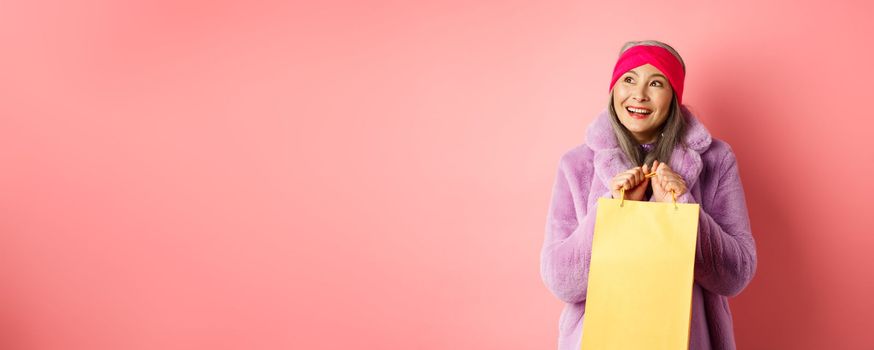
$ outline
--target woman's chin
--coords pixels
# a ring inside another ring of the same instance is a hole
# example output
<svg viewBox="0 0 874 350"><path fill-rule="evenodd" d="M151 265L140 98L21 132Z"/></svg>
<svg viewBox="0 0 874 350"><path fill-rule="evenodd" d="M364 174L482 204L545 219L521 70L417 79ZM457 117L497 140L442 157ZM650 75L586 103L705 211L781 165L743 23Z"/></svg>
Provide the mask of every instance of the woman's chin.
<svg viewBox="0 0 874 350"><path fill-rule="evenodd" d="M650 128L650 123L641 121L631 120L632 121L627 121L623 123L626 129L635 134L643 133L647 132Z"/></svg>

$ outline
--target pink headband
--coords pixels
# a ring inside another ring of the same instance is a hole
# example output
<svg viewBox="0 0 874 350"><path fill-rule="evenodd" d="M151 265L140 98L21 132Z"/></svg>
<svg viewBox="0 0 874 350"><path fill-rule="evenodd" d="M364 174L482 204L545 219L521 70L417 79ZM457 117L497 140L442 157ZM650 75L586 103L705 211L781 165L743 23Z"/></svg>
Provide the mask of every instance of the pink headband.
<svg viewBox="0 0 874 350"><path fill-rule="evenodd" d="M620 57L615 65L609 91L612 91L615 82L626 72L632 69L648 63L654 66L666 76L677 96L678 103L682 103L682 98L685 73L681 63L671 52L664 48L659 46L645 45L639 45L626 50Z"/></svg>

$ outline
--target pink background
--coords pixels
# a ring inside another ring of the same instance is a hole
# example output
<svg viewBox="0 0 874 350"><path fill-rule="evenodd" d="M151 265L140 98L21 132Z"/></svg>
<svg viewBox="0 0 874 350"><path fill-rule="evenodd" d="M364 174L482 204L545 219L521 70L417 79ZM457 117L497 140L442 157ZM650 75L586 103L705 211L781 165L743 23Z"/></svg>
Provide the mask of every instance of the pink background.
<svg viewBox="0 0 874 350"><path fill-rule="evenodd" d="M552 183L561 153L583 141L585 127L605 105L610 74L622 42L654 38L670 43L683 55L688 67L685 98L715 136L729 142L737 153L759 255L758 275L740 296L731 300L740 349L871 349L874 284L870 200L874 195L871 103L874 83L871 6L844 1L649 2L432 1L317 2L290 5L280 1L6 1L0 9L0 349L554 349L561 303L541 283L538 259Z"/></svg>

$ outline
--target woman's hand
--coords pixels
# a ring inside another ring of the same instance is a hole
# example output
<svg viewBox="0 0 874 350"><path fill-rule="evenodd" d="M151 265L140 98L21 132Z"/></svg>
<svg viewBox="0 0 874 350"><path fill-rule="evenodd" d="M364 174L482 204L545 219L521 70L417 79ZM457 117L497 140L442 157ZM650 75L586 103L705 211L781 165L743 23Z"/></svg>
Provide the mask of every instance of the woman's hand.
<svg viewBox="0 0 874 350"><path fill-rule="evenodd" d="M649 178L645 178L645 175L648 171L648 165L644 165L643 167L637 167L630 169L615 176L611 181L610 188L612 197L617 199L621 197L620 189L624 188L626 199L640 201L644 200L644 196L649 183Z"/></svg>
<svg viewBox="0 0 874 350"><path fill-rule="evenodd" d="M678 197L687 191L686 184L682 176L672 171L666 163L661 163L656 160L653 164L653 169L655 169L656 176L653 180L653 195L656 201L661 202L674 202L670 191L674 191L675 195Z"/></svg>

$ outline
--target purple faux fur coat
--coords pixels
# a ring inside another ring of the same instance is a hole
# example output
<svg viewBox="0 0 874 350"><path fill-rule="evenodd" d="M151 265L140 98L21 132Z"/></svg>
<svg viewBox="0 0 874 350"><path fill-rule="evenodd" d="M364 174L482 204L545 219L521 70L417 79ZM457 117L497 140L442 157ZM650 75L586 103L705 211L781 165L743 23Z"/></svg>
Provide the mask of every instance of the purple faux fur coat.
<svg viewBox="0 0 874 350"><path fill-rule="evenodd" d="M728 143L712 138L709 132L686 107L681 106L688 123L684 141L688 148L677 146L668 165L685 179L689 191L678 197L678 202L701 204L695 262L690 349L736 349L728 298L740 293L752 279L757 263L755 243L751 233L744 193L735 156ZM588 128L585 143L566 152L561 158L548 211L545 238L541 253L541 277L548 289L566 304L559 317L559 350L579 350L587 290L587 284L596 206L598 197L612 198L606 185L615 175L632 167L619 147L611 126L606 107Z"/></svg>

